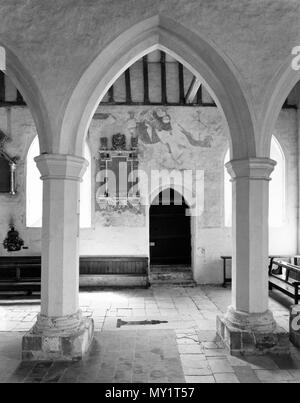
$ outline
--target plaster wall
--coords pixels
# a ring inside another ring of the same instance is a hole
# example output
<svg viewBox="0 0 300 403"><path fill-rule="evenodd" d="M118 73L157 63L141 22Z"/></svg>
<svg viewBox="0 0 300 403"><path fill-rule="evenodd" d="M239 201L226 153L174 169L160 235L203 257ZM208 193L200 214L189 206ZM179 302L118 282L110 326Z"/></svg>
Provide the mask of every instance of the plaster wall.
<svg viewBox="0 0 300 403"><path fill-rule="evenodd" d="M280 144L284 153L286 161L286 171L285 173L286 187L285 191L286 205L285 217L283 226L279 228L270 228L269 234L270 240L270 254L294 254L298 252L298 236L297 232L298 210L298 160L298 126L297 111L293 110L282 110L280 117L277 122L274 133Z"/></svg>
<svg viewBox="0 0 300 403"><path fill-rule="evenodd" d="M0 194L0 255L8 255L3 247L2 242L5 238L10 223L14 223L29 250L23 250L16 254L33 255L41 253L41 230L37 228L26 228L26 156L31 143L37 134L35 126L29 109L25 106L13 106L15 107L0 108L0 128L10 139L6 144L6 150L9 156L18 158L16 173L16 182L17 192L15 196L11 196L7 194Z"/></svg>
<svg viewBox="0 0 300 403"><path fill-rule="evenodd" d="M96 180L98 151L100 137L104 135L108 137L117 132L124 132L129 140L132 121L139 122L139 134L143 133L141 124L153 117L153 112L166 113L170 116L179 147L161 142L152 144L139 140L139 152L140 168L149 174L151 169L170 170L196 169L203 173L203 199L202 214L192 219L194 277L198 283L217 283L222 281L222 271L220 255L231 255L231 229L224 226L224 172L223 167L224 157L229 145L226 134L223 129L222 117L216 108L180 107L168 107L161 112L156 107L101 106L98 111L98 118L93 121L90 127L88 141L92 154L92 176L93 196L97 188ZM41 253L40 229L26 227L25 207L26 203L26 166L25 162L27 151L36 134L34 123L27 107L0 108L0 128L12 138L5 148L10 155L19 157L17 172L17 195L13 197L6 195L0 195L0 239L4 241L10 220L14 222L28 249L19 253L32 255ZM148 207L140 215L129 210L122 213L113 211L99 211L94 196L92 202L93 207L92 228L81 230L80 255L133 255L144 256L149 254L149 226ZM298 173L297 162L297 112L291 109L282 111L276 127L275 134L284 151L287 163L286 172L286 219L282 228L270 229L270 253L293 254L297 252ZM200 142L192 146L180 128L182 128ZM0 244L0 255L8 254ZM148 202L151 196L145 191L143 195Z"/></svg>

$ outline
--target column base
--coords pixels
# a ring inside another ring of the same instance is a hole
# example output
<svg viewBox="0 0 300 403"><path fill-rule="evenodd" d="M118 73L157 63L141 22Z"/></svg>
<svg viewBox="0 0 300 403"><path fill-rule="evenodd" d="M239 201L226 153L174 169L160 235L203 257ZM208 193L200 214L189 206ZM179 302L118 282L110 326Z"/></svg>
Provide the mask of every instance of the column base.
<svg viewBox="0 0 300 403"><path fill-rule="evenodd" d="M289 333L275 324L269 329L260 330L254 326L252 330L248 327L243 328L235 326L228 321L227 317L217 317L217 333L225 345L229 350L231 355L237 356L242 355L264 355L268 354L285 355L291 354L290 353Z"/></svg>
<svg viewBox="0 0 300 403"><path fill-rule="evenodd" d="M94 323L92 318L82 318L80 313L73 316L62 318L47 318L41 315L38 318L37 324L23 337L22 344L22 361L76 361L81 360L88 351L92 342L94 333ZM75 318L79 319L75 327ZM62 326L65 322L66 327ZM49 327L46 327L46 322Z"/></svg>

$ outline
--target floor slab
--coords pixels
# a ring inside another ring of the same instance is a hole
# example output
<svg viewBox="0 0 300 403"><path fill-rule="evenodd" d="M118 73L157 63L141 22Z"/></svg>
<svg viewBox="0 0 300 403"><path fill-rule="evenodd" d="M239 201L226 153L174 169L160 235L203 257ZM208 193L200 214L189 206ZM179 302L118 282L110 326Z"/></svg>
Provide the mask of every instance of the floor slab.
<svg viewBox="0 0 300 403"><path fill-rule="evenodd" d="M159 286L148 289L108 290L80 294L80 304L85 316L94 318L96 328L96 335L90 352L84 361L73 363L20 363L22 335L33 326L39 311L39 303L32 301L0 301L0 382L44 383L85 383L89 382L102 383L182 383L186 382L199 383L268 383L272 381L296 383L300 382L300 351L292 347L290 357L231 357L216 335L216 316L225 312L230 302L231 294L230 289L210 286L203 287ZM270 301L270 306L281 326L288 330L289 314L288 307L290 302L274 292ZM127 323L118 327L118 320Z"/></svg>

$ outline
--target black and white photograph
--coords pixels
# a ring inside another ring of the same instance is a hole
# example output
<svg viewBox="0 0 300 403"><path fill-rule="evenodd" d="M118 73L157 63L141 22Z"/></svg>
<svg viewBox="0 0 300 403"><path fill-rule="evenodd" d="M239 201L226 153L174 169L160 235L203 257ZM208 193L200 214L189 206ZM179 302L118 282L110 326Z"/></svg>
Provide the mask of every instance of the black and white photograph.
<svg viewBox="0 0 300 403"><path fill-rule="evenodd" d="M300 0L0 0L0 383L100 384L99 397L110 400L200 400L203 392L199 384L276 383L300 383Z"/></svg>

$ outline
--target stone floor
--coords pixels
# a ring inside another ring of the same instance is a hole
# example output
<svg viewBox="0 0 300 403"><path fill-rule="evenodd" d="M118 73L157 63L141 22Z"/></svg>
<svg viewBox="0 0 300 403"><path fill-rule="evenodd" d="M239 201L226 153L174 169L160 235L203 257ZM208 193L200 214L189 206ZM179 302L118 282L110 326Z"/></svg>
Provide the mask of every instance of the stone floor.
<svg viewBox="0 0 300 403"><path fill-rule="evenodd" d="M139 289L91 292L80 294L80 304L85 315L94 317L96 328L96 334L90 353L83 362L71 363L21 363L19 359L22 335L32 327L39 309L38 301L0 301L0 383L17 382L33 383L48 382L146 383L150 382L157 383L252 383L269 382L300 383L300 352L292 347L290 357L263 357L239 358L231 357L215 335L216 315L224 313L230 303L230 290L219 287L204 287L156 286L147 290ZM278 323L287 330L288 326L288 305L292 302L273 292L269 302Z"/></svg>

